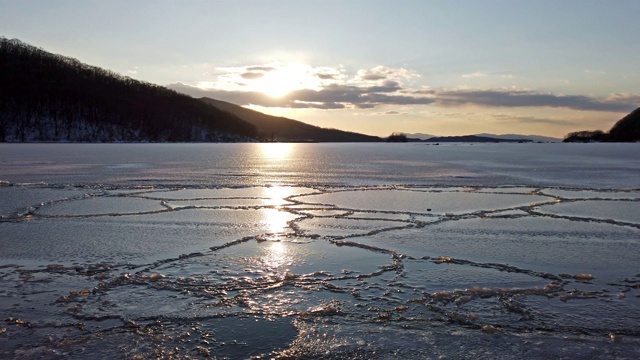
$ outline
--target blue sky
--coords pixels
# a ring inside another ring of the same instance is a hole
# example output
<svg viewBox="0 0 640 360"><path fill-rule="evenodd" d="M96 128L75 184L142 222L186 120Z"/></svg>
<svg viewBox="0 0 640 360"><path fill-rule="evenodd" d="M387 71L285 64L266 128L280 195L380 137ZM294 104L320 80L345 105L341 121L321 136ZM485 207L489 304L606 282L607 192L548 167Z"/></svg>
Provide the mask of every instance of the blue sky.
<svg viewBox="0 0 640 360"><path fill-rule="evenodd" d="M321 126L385 136L394 131L443 135L458 135L482 132L536 134L561 137L570 131L588 129L609 129L613 123L640 105L640 1L426 1L278 1L117 1L16 1L0 0L0 34L137 79L168 86L186 93L229 101L271 114L285 116Z"/></svg>

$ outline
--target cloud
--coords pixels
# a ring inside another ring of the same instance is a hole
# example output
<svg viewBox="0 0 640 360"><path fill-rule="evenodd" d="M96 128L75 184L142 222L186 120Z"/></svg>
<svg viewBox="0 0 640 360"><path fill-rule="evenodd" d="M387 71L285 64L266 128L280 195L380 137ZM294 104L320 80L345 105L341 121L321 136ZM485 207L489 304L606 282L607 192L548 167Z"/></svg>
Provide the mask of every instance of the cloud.
<svg viewBox="0 0 640 360"><path fill-rule="evenodd" d="M430 98L401 95L394 93L401 88L396 82L388 81L380 85L364 87L349 85L329 84L319 90L307 89L296 90L280 98L274 98L260 92L250 91L229 91L212 88L205 89L180 83L169 85L171 89L196 97L209 97L242 105L257 105L269 107L311 108L316 109L335 109L354 108L365 109L387 104L396 105L429 104L433 102Z"/></svg>
<svg viewBox="0 0 640 360"><path fill-rule="evenodd" d="M502 79L514 79L516 76L512 74L500 73L490 73L479 71L475 72L461 75L462 78L469 79L479 79L492 78L497 79L495 78Z"/></svg>
<svg viewBox="0 0 640 360"><path fill-rule="evenodd" d="M359 77L362 80L371 81L382 80L387 78L387 75L379 73L362 73L364 74L360 74Z"/></svg>
<svg viewBox="0 0 640 360"><path fill-rule="evenodd" d="M325 74L317 73L319 74L315 74L315 76L323 80L336 80L336 75L332 74Z"/></svg>
<svg viewBox="0 0 640 360"><path fill-rule="evenodd" d="M288 107L295 108L310 109L308 108L317 109L329 110L334 109L345 109L346 107L344 104L332 102L321 103L315 102L307 102L295 101L290 103Z"/></svg>
<svg viewBox="0 0 640 360"><path fill-rule="evenodd" d="M355 76L349 76L343 67L316 67L300 64L268 64L229 68L217 68L222 72L215 81L200 82L197 87L178 83L168 86L178 91L197 97L205 96L230 102L240 105L258 105L266 107L279 107L321 109L369 109L385 105L432 105L449 108L471 106L490 108L559 108L582 111L629 112L637 108L640 103L640 94L616 93L606 97L544 93L527 90L509 89L484 89L462 88L455 89L411 88L411 80L420 76L414 71L402 68L393 68L382 66L358 70ZM280 87L284 90L276 97L267 95L275 87ZM553 123L553 119L532 119L522 119L522 121ZM468 77L494 76L481 72L462 75Z"/></svg>
<svg viewBox="0 0 640 360"><path fill-rule="evenodd" d="M378 86L364 87L348 85L331 84L320 90L300 90L290 93L289 97L300 101L320 103L340 103L358 108L371 108L379 105L388 104L398 105L421 104L428 104L434 102L429 98L391 94L385 94L400 90L399 84L392 82L386 82L382 85Z"/></svg>
<svg viewBox="0 0 640 360"><path fill-rule="evenodd" d="M361 103L359 104L354 104L354 107L358 109L372 109L376 107L376 105L375 104L367 103Z"/></svg>
<svg viewBox="0 0 640 360"><path fill-rule="evenodd" d="M625 93L613 93L605 99L606 101L611 102L615 102L630 103L635 104L640 106L640 95Z"/></svg>
<svg viewBox="0 0 640 360"><path fill-rule="evenodd" d="M240 75L242 78L251 80L252 79L256 79L264 77L264 73L254 72L247 72Z"/></svg>
<svg viewBox="0 0 640 360"><path fill-rule="evenodd" d="M537 93L528 91L512 90L455 90L451 91L436 91L433 96L436 103L445 106L451 106L474 105L490 107L541 107L564 108L583 111L598 111L627 112L632 110L638 106L629 101L630 97L603 99L581 95L559 95L548 93Z"/></svg>
<svg viewBox="0 0 640 360"><path fill-rule="evenodd" d="M475 73L467 74L462 75L463 78L474 78L487 77L488 75L487 73L481 72L473 72Z"/></svg>
<svg viewBox="0 0 640 360"><path fill-rule="evenodd" d="M561 95L515 90L429 90L406 91L395 81L386 81L379 85L363 86L336 84L328 84L319 90L307 89L295 90L282 97L277 99L255 91L229 91L212 88L204 89L179 83L168 86L173 89L197 97L205 96L230 102L241 105L258 105L268 107L280 107L322 109L336 109L353 108L366 109L384 105L438 105L448 107L454 107L470 105L485 107L508 108L539 107L562 108L585 111L630 112L640 105L640 96L632 94L613 94L605 99L580 95ZM522 118L521 121L554 123L558 121L550 119Z"/></svg>
<svg viewBox="0 0 640 360"><path fill-rule="evenodd" d="M392 80L399 81L399 80L415 78L420 76L419 74L413 71L402 68L391 68L383 66L377 66L370 69L362 69L357 71L356 81L369 81Z"/></svg>
<svg viewBox="0 0 640 360"><path fill-rule="evenodd" d="M379 92L385 93L394 92L402 90L399 83L395 81L388 80L379 85L373 86L372 86L365 88L364 88L367 93L381 93Z"/></svg>
<svg viewBox="0 0 640 360"><path fill-rule="evenodd" d="M257 71L268 72L276 70L276 68L275 67L267 66L249 66L251 67L246 67L246 70L251 72L253 71Z"/></svg>
<svg viewBox="0 0 640 360"><path fill-rule="evenodd" d="M505 114L496 114L492 115L496 120L511 123L515 122L527 124L537 124L560 125L577 125L578 122L570 120L563 119L559 119L541 118L530 116L517 116Z"/></svg>

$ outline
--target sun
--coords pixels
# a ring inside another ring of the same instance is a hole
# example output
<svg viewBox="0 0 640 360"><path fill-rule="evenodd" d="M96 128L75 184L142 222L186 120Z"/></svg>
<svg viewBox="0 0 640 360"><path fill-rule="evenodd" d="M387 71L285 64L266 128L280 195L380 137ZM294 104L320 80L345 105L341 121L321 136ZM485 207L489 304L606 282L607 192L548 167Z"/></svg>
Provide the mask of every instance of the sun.
<svg viewBox="0 0 640 360"><path fill-rule="evenodd" d="M298 64L289 64L283 65L279 65L273 66L251 80L248 86L251 90L259 92L274 98L281 98L293 91L305 88L317 88L317 78L311 72L309 66Z"/></svg>
<svg viewBox="0 0 640 360"><path fill-rule="evenodd" d="M279 70L279 71L267 74L257 82L256 87L258 91L275 98L280 98L286 95L296 89L296 81L290 73L288 73L284 70Z"/></svg>
<svg viewBox="0 0 640 360"><path fill-rule="evenodd" d="M217 76L217 81L200 81L197 86L204 90L216 89L226 91L259 93L281 101L274 101L274 104L287 104L286 97L292 92L300 90L309 90L318 91L328 84L333 83L342 77L340 71L333 68L321 67L314 67L308 64L289 62L271 62L267 63L232 67L220 67L215 70L221 73Z"/></svg>

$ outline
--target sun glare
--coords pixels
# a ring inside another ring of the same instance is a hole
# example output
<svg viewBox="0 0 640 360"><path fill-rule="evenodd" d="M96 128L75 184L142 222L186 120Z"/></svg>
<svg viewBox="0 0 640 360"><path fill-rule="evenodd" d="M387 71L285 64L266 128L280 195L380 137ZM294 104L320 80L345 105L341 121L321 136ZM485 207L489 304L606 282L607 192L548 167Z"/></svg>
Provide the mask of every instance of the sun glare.
<svg viewBox="0 0 640 360"><path fill-rule="evenodd" d="M284 96L296 89L296 79L284 69L282 70L276 70L275 72L266 74L263 78L259 80L255 86L257 90L270 96L275 98L279 98Z"/></svg>
<svg viewBox="0 0 640 360"><path fill-rule="evenodd" d="M271 160L287 160L291 151L293 144L289 143L262 143L261 146L262 153L265 158Z"/></svg>
<svg viewBox="0 0 640 360"><path fill-rule="evenodd" d="M289 213L278 209L288 202L284 199L292 195L292 187L276 186L270 186L268 187L264 187L264 205L271 206L275 206L275 209L266 211L264 221L268 226L271 233L280 233L288 229Z"/></svg>
<svg viewBox="0 0 640 360"><path fill-rule="evenodd" d="M275 99L285 97L292 92L303 89L320 90L328 84L335 82L343 77L340 69L324 67L315 67L305 64L280 61L260 64L235 67L221 67L215 69L219 74L216 81L200 81L197 86L203 90L212 89L218 89L227 91L256 92Z"/></svg>
<svg viewBox="0 0 640 360"><path fill-rule="evenodd" d="M271 209L265 213L266 215L264 219L265 224L268 226L270 233L276 234L286 232L288 228L289 213L275 209L271 210Z"/></svg>
<svg viewBox="0 0 640 360"><path fill-rule="evenodd" d="M285 186L270 186L264 188L264 196L272 203L282 203L282 200L292 195L292 188Z"/></svg>
<svg viewBox="0 0 640 360"><path fill-rule="evenodd" d="M288 246L284 243L280 242L271 242L269 246L265 250L265 254L262 260L265 265L272 268L277 268L286 265L286 266L291 265L293 258Z"/></svg>
<svg viewBox="0 0 640 360"><path fill-rule="evenodd" d="M248 87L255 91L261 92L269 96L276 98L282 97L295 90L306 88L317 88L318 84L318 78L313 75L309 66L298 64L287 64L285 65L276 65L250 81Z"/></svg>

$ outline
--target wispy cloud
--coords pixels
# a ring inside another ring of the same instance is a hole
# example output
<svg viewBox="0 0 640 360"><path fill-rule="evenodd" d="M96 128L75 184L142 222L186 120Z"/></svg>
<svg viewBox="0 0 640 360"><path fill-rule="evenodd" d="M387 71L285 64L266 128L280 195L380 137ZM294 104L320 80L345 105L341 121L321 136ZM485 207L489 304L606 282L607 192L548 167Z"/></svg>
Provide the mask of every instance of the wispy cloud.
<svg viewBox="0 0 640 360"><path fill-rule="evenodd" d="M465 74L461 76L464 78L480 78L487 77L488 75L487 73L481 72L473 72L475 73Z"/></svg>
<svg viewBox="0 0 640 360"><path fill-rule="evenodd" d="M434 94L435 102L440 105L447 106L452 106L473 105L491 107L540 107L563 108L587 111L601 111L624 112L633 110L637 105L629 97L609 98L604 99L595 97L580 95L560 95L548 93L538 93L529 91L513 90L493 90L465 90L439 91Z"/></svg>
<svg viewBox="0 0 640 360"><path fill-rule="evenodd" d="M583 111L629 112L636 108L640 102L640 95L616 94L603 98L580 95L562 95L514 90L420 90L407 94L396 82L387 82L380 85L362 86L331 84L319 90L307 89L296 90L279 99L275 99L260 92L242 91L230 91L215 89L204 89L183 84L169 85L175 90L199 97L205 96L232 102L241 105L258 105L270 107L312 108L317 109L372 108L382 105L438 105L448 107L455 107L471 105L483 107L508 108L534 107L561 108Z"/></svg>
<svg viewBox="0 0 640 360"><path fill-rule="evenodd" d="M576 125L579 123L573 120L561 119L543 118L531 116L520 116L505 114L493 114L492 117L498 121L512 123L516 122L526 124L537 124L560 125Z"/></svg>
<svg viewBox="0 0 640 360"><path fill-rule="evenodd" d="M257 71L268 72L276 70L276 68L271 66L251 66L246 68L247 71Z"/></svg>
<svg viewBox="0 0 640 360"><path fill-rule="evenodd" d="M320 79L327 80L337 80L336 75L332 74L326 74L318 73L314 75Z"/></svg>
<svg viewBox="0 0 640 360"><path fill-rule="evenodd" d="M261 92L251 91L230 91L215 89L204 89L184 84L178 83L168 86L174 90L197 97L209 97L230 102L241 105L258 105L268 107L278 107L324 109L337 109L352 108L367 109L386 104L397 105L429 104L434 101L428 98L391 94L385 94L385 92L394 92L397 87L391 84L378 86L364 87L337 84L329 85L320 90L305 89L293 91L281 98L273 98Z"/></svg>
<svg viewBox="0 0 640 360"><path fill-rule="evenodd" d="M385 111L387 112L379 113L377 114L388 115L406 115L409 113L405 112L391 111Z"/></svg>
<svg viewBox="0 0 640 360"><path fill-rule="evenodd" d="M247 72L240 75L243 79L256 79L264 77L265 75L264 73L256 72Z"/></svg>
<svg viewBox="0 0 640 360"><path fill-rule="evenodd" d="M403 68L391 68L383 66L377 66L370 69L362 69L357 71L357 75L355 80L364 81L374 81L389 80L400 81L406 79L416 78L421 76L417 72L413 71Z"/></svg>
<svg viewBox="0 0 640 360"><path fill-rule="evenodd" d="M490 73L479 71L475 72L461 75L462 78L474 78L478 79L483 78L494 78L511 79L515 78L515 75L511 74L499 73Z"/></svg>
<svg viewBox="0 0 640 360"><path fill-rule="evenodd" d="M584 71L586 74L595 75L604 75L605 73L606 72L599 70L587 69Z"/></svg>
<svg viewBox="0 0 640 360"><path fill-rule="evenodd" d="M640 106L640 95L633 94L627 93L614 93L610 95L604 100L611 102L632 103Z"/></svg>

